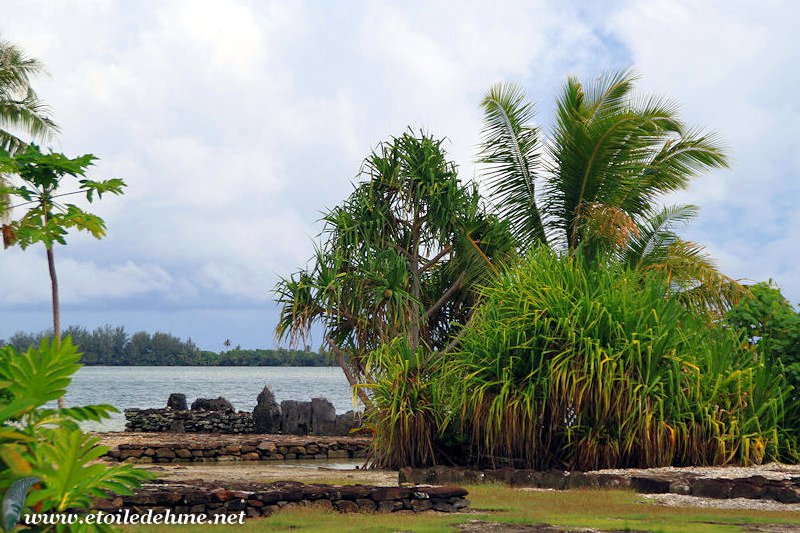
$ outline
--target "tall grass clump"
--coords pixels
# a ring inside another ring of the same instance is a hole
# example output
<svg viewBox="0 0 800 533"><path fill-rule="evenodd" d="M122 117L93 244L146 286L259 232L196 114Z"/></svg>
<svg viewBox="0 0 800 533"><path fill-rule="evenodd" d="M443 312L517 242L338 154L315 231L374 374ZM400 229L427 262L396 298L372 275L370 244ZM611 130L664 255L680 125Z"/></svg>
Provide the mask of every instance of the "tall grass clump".
<svg viewBox="0 0 800 533"><path fill-rule="evenodd" d="M687 309L677 298L665 297L667 281L657 275L628 270L617 264L588 267L576 256L563 257L543 248L534 250L520 265L509 269L483 290L483 302L464 335L459 349L447 364L448 380L454 387L451 410L472 442L472 462L535 468L563 467L581 469L691 465L750 464L778 457L783 442L780 428L786 387L782 377L768 369L737 333L710 322L709 315Z"/></svg>
<svg viewBox="0 0 800 533"><path fill-rule="evenodd" d="M430 352L419 347L414 351L407 336L400 336L371 352L367 359L367 372L371 377L371 382L366 386L370 391L374 408L367 411L366 426L374 432L370 459L373 466L387 468L399 468L405 466L426 466L436 463L436 443L443 420L441 392L439 367L431 364Z"/></svg>

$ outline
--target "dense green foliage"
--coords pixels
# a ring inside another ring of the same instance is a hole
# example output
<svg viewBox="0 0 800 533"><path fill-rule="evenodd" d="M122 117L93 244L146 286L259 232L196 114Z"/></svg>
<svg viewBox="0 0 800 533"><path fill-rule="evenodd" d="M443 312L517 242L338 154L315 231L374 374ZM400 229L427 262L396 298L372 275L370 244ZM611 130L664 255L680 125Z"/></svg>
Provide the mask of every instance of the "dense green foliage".
<svg viewBox="0 0 800 533"><path fill-rule="evenodd" d="M441 455L437 445L441 442L440 433L446 413L444 400L447 389L439 366L432 364L431 355L420 347L413 351L407 338L399 336L369 354L367 361L367 370L372 380L365 386L370 392L375 407L367 413L366 424L374 433L370 459L375 466L390 468L399 468L409 465L426 465L435 463Z"/></svg>
<svg viewBox="0 0 800 533"><path fill-rule="evenodd" d="M21 353L9 346L0 348L0 387L5 393L0 404L0 488L5 489L17 480L28 477L36 478L37 482L26 501L28 508L36 506L39 512L89 511L94 499L114 494L129 494L142 481L152 477L152 473L124 464L110 466L95 461L108 450L99 444L99 438L83 433L78 426L79 421L99 421L116 409L107 405L86 406L57 409L45 407L47 403L63 397L74 373L79 367L80 355L68 337L62 343L46 341ZM83 531L108 530L108 526L87 525L83 526ZM41 531L66 531L66 526L47 526Z"/></svg>
<svg viewBox="0 0 800 533"><path fill-rule="evenodd" d="M447 382L456 387L450 411L471 440L473 461L541 468L560 467L587 469L607 467L644 467L674 465L747 464L778 458L786 444L781 430L786 386L782 376L763 363L734 330L709 325L707 315L687 309L675 298L664 298L665 279L659 274L630 270L611 262L600 268L588 268L580 256L560 257L545 248L537 249L517 267L507 270L483 291L484 300L462 342L460 351L447 364Z"/></svg>
<svg viewBox="0 0 800 533"><path fill-rule="evenodd" d="M323 326L328 342L367 407L366 422L374 427L373 464L390 467L452 461L545 468L750 463L790 456L794 448L783 402L789 389L779 366L763 348L783 341L760 340L762 350L753 350L736 328L723 327L718 320L747 291L718 270L700 245L681 239L673 228L696 215L695 206L662 207L663 200L702 173L727 166L727 156L715 136L687 126L678 116L676 104L660 98L635 96L633 75L620 71L586 85L570 77L558 101L552 134L544 139L533 122L533 108L516 85L495 85L483 99L484 127L479 160L492 206L486 210L474 188L461 185L438 140L409 133L383 144L365 161L362 180L345 203L326 214L322 241L311 267L281 281L276 290L283 309L277 334L300 339L315 322ZM517 265L518 252L528 256Z"/></svg>
<svg viewBox="0 0 800 533"><path fill-rule="evenodd" d="M800 435L800 314L773 284L761 282L750 287L750 294L729 311L726 317L727 322L734 327L743 330L748 339L756 348L767 364L774 366L782 370L786 377L788 383L791 387L791 407L787 412L786 428Z"/></svg>
<svg viewBox="0 0 800 533"><path fill-rule="evenodd" d="M200 350L190 339L184 340L164 332L149 333L141 331L129 335L124 328L107 325L90 331L83 327L73 326L66 329L64 333L72 338L75 343L81 346L83 352L81 363L85 365L129 366L327 366L333 364L327 353L284 349L264 349L244 350L239 348L218 352ZM6 342L18 350L23 351L52 336L52 331L43 331L38 333L15 332Z"/></svg>

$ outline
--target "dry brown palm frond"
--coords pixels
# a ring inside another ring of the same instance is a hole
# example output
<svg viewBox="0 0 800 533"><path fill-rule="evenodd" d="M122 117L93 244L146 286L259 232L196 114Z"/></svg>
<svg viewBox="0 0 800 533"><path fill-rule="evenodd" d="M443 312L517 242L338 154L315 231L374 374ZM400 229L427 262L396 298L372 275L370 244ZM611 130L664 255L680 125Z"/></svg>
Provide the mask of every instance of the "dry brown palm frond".
<svg viewBox="0 0 800 533"><path fill-rule="evenodd" d="M581 207L579 216L584 233L588 239L600 239L619 249L626 248L633 238L639 236L639 229L634 219L620 208L599 202L590 202Z"/></svg>

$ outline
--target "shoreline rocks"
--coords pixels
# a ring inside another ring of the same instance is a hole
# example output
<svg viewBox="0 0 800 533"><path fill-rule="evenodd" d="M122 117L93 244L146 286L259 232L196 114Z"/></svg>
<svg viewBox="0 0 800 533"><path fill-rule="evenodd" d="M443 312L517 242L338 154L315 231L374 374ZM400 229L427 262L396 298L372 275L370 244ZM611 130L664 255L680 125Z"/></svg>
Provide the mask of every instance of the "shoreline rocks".
<svg viewBox="0 0 800 533"><path fill-rule="evenodd" d="M167 408L175 410L188 410L187 400L185 394L177 393L172 393L169 397L167 403Z"/></svg>
<svg viewBox="0 0 800 533"><path fill-rule="evenodd" d="M235 412L233 405L226 399L221 396L215 399L197 398L191 405L191 411L204 411L227 412Z"/></svg>

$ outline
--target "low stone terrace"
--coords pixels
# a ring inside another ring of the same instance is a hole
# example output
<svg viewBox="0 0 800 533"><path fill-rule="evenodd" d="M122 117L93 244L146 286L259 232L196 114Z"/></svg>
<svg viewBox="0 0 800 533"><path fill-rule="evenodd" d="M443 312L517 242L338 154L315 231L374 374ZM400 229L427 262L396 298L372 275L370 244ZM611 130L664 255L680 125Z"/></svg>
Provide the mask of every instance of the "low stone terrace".
<svg viewBox="0 0 800 533"><path fill-rule="evenodd" d="M342 436L337 437L254 434L239 435L229 434L198 434L140 433L125 432L121 433L99 433L102 443L110 448L106 456L109 460L137 463L159 463L249 461L277 461L318 459L329 460L365 458L371 441L370 437Z"/></svg>

